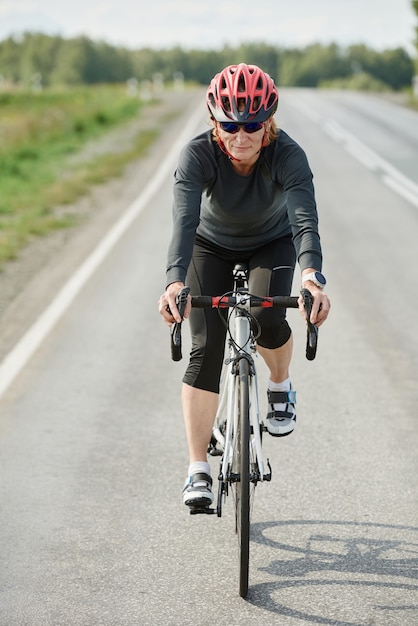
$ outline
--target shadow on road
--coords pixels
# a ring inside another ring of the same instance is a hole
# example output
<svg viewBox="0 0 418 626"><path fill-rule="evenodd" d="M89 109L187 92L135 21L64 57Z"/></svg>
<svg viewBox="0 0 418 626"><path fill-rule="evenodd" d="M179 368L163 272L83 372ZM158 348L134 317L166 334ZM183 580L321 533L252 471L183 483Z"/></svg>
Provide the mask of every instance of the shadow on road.
<svg viewBox="0 0 418 626"><path fill-rule="evenodd" d="M276 578L272 581L252 586L247 599L251 604L280 615L302 620L306 623L327 624L334 626L363 626L371 624L399 624L410 625L418 623L418 584L412 584L418 581L418 527L372 523L309 520L305 521L289 521L258 523L252 524L252 541L274 549L279 557L261 570Z"/></svg>

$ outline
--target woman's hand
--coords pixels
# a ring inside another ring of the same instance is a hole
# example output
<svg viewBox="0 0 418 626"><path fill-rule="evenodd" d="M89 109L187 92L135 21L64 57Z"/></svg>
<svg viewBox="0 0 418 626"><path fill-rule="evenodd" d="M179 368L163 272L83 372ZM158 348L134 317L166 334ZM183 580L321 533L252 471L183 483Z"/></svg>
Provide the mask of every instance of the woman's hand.
<svg viewBox="0 0 418 626"><path fill-rule="evenodd" d="M306 281L303 286L313 295L313 303L310 318L310 322L320 327L327 318L330 310L331 304L329 299L325 292L319 288L311 281ZM307 320L306 311L304 307L302 295L298 297L299 309L303 319Z"/></svg>
<svg viewBox="0 0 418 626"><path fill-rule="evenodd" d="M159 312L162 316L165 323L170 326L175 322L181 322L182 320L176 304L176 298L180 290L184 287L184 283L180 282L174 282L167 286L166 290L160 297L158 302ZM187 319L189 315L191 307L191 298L189 295L186 306L183 319Z"/></svg>

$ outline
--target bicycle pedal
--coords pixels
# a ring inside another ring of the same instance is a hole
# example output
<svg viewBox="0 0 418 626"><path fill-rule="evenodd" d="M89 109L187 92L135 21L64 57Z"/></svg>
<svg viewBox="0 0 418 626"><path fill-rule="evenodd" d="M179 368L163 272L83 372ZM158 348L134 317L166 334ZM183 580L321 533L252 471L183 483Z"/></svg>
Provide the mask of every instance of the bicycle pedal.
<svg viewBox="0 0 418 626"><path fill-rule="evenodd" d="M223 452L223 450L219 448L218 447L218 441L216 437L212 434L211 439L208 446L207 451L210 456L222 456Z"/></svg>
<svg viewBox="0 0 418 626"><path fill-rule="evenodd" d="M214 457L217 456L222 456L223 452L223 451L217 448L209 448L208 451L209 455Z"/></svg>
<svg viewBox="0 0 418 626"><path fill-rule="evenodd" d="M264 475L263 478L264 481L271 481L272 477L272 470L271 465L269 459L267 459L267 465L269 472L269 473Z"/></svg>
<svg viewBox="0 0 418 626"><path fill-rule="evenodd" d="M190 510L190 514L192 515L196 515L203 514L210 515L216 513L216 509L214 509L207 507L191 507Z"/></svg>

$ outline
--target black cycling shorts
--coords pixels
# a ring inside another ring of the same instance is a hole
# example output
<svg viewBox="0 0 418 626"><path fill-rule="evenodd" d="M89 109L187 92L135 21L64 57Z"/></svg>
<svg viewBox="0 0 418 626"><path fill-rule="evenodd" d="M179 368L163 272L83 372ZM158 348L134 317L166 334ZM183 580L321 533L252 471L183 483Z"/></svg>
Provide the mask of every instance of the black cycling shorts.
<svg viewBox="0 0 418 626"><path fill-rule="evenodd" d="M221 295L232 290L233 285L232 270L237 262L246 262L249 268L249 292L259 296L290 295L291 291L296 258L292 237L290 235L269 243L253 251L245 253L227 250L197 236L186 280L192 295ZM218 393L220 377L224 355L226 329L217 309L193 309L189 316L192 344L189 363L183 379L184 383L197 388ZM286 310L279 308L265 309L257 308L252 311L261 326L261 334L257 341L260 346L272 349L282 346L290 339L291 331L286 319Z"/></svg>

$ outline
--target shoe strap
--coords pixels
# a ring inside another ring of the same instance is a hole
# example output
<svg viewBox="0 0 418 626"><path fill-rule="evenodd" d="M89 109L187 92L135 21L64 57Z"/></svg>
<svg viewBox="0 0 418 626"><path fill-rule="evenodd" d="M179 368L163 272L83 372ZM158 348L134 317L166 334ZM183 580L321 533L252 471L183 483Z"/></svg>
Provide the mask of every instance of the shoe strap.
<svg viewBox="0 0 418 626"><path fill-rule="evenodd" d="M272 410L267 413L267 419L280 419L278 420L287 419L295 419L295 414L296 413L277 410Z"/></svg>
<svg viewBox="0 0 418 626"><path fill-rule="evenodd" d="M281 403L285 403L296 404L296 390L284 391L273 391L269 389L267 391L268 402L272 404Z"/></svg>
<svg viewBox="0 0 418 626"><path fill-rule="evenodd" d="M210 485L212 485L212 478L206 473L200 472L202 473L196 473L191 476L191 483L193 484L199 482L205 482L209 484Z"/></svg>

